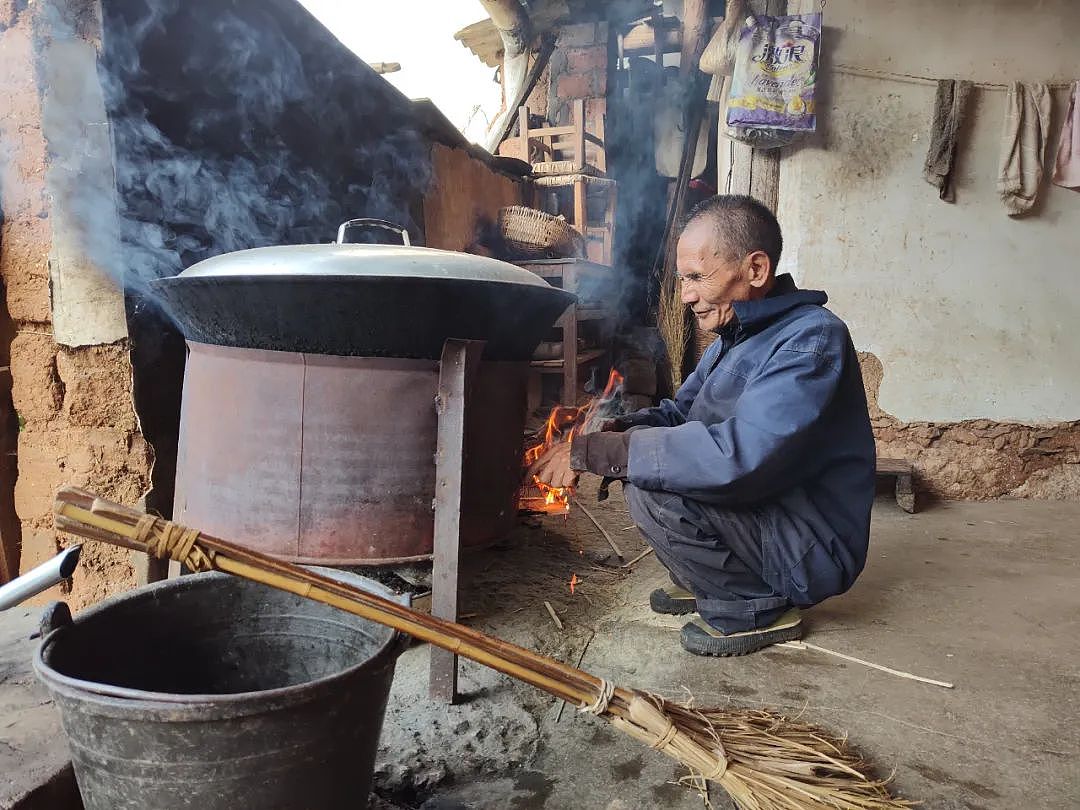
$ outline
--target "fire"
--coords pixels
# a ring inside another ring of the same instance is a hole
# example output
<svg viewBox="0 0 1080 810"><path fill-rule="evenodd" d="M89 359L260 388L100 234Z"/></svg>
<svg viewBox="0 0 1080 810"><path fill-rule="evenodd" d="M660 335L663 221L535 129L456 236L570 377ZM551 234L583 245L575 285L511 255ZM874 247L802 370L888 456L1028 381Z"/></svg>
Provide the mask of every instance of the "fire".
<svg viewBox="0 0 1080 810"><path fill-rule="evenodd" d="M549 415L543 427L534 438L535 443L526 448L522 464L526 470L549 449L558 444L571 441L577 432L591 432L597 428L601 420L611 415L611 405L619 395L623 381L623 376L613 369L602 393L583 406L556 406ZM574 487L553 487L541 481L534 474L531 483L524 486L518 507L526 511L560 514L568 514Z"/></svg>
<svg viewBox="0 0 1080 810"><path fill-rule="evenodd" d="M574 572L569 582L569 588L572 595L575 593L575 587L581 582L577 576Z"/></svg>

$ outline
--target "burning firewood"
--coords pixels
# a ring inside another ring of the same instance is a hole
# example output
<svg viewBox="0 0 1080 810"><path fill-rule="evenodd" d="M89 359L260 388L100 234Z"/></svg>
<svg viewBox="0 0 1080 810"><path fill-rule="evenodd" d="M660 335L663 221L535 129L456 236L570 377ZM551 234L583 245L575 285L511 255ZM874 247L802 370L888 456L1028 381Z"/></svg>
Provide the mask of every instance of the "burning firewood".
<svg viewBox="0 0 1080 810"><path fill-rule="evenodd" d="M559 444L570 442L574 435L590 433L598 429L603 421L618 415L621 407L623 376L613 369L601 394L582 406L571 406L559 405L552 409L544 425L527 441L523 461L523 477L524 481L519 499L519 510L528 513L568 514L574 491L574 487L553 487L528 474L529 468L550 449Z"/></svg>

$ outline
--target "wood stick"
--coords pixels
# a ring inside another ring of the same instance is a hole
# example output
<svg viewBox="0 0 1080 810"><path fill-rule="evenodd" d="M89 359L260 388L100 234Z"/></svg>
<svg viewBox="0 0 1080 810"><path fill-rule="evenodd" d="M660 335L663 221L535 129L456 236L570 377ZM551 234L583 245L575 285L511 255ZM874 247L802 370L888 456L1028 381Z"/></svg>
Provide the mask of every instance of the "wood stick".
<svg viewBox="0 0 1080 810"><path fill-rule="evenodd" d="M596 629L592 629L576 661L575 667L580 669L585 655L596 633ZM563 712L567 704L567 701L562 701L558 712L555 719L556 725L560 722Z"/></svg>
<svg viewBox="0 0 1080 810"><path fill-rule="evenodd" d="M554 623L560 631L564 631L564 626L555 611L550 602L545 600L543 603L552 619Z"/></svg>
<svg viewBox="0 0 1080 810"><path fill-rule="evenodd" d="M601 533L620 561L624 560L624 556L612 537L591 512L582 504L576 500L575 503Z"/></svg>
<svg viewBox="0 0 1080 810"><path fill-rule="evenodd" d="M851 662L863 665L895 676L949 689L955 688L953 683L927 678L891 668L825 648L805 641L790 641L781 643L777 646L803 650L808 649L813 650Z"/></svg>
<svg viewBox="0 0 1080 810"><path fill-rule="evenodd" d="M640 554L628 562L623 565L624 568L629 568L646 557L653 553L654 549L650 547L644 551Z"/></svg>

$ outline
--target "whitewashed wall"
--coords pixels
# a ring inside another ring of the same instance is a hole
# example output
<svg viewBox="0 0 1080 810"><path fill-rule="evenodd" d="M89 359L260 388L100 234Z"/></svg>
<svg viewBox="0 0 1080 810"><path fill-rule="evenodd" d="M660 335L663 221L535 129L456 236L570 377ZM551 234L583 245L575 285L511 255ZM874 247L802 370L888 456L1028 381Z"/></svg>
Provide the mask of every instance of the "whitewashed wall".
<svg viewBox="0 0 1080 810"><path fill-rule="evenodd" d="M1080 1L1052 0L1022 4L1009 0L984 0L979 3L941 3L934 0L829 0L825 10L823 90L818 137L785 153L781 163L779 216L788 240L781 269L792 272L801 286L826 289L833 309L849 323L858 348L878 355L885 371L880 393L881 408L904 421L947 421L980 418L1037 422L1080 419L1080 192L1044 183L1041 205L1025 219L1008 218L995 190L1005 92L976 89L962 138L954 204L943 203L922 175L935 90L934 86L847 75L828 68L837 64L916 74L1000 82L1012 80L1071 80L1080 77ZM1068 93L1055 90L1049 166Z"/></svg>

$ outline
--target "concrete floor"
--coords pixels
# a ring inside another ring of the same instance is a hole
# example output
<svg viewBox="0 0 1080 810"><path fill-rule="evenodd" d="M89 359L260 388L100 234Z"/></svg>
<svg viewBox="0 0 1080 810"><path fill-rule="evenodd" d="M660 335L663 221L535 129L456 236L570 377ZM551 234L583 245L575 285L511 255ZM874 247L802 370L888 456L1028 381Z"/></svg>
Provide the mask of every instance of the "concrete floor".
<svg viewBox="0 0 1080 810"><path fill-rule="evenodd" d="M1080 549L1074 529L1080 524L1080 504L1055 502L944 503L912 516L883 499L875 507L871 553L865 572L851 591L808 612L806 641L901 670L956 684L952 690L910 681L816 652L776 648L743 658L703 659L682 652L675 631L658 625L641 606L650 588L664 577L660 566L649 556L626 580L613 584L614 598L595 598L580 614L567 610L561 634L537 605L546 592L530 584L530 595L478 621L482 628L540 648L555 646L573 663L591 629L596 629L581 667L620 683L676 698L693 694L696 704L764 705L795 713L844 734L886 775L893 770L898 794L946 810L1080 807L1080 729L1077 725L1080 676ZM535 751L518 744L507 760L508 772L472 767L463 718L472 729L487 716L523 723L524 690L466 664L466 689L484 692L464 707L434 707L418 698L416 683L423 680L426 651L414 648L403 658L388 723L414 729L444 720L426 744L441 756L441 781L426 807L529 808L701 808L700 796L674 783L683 772L668 760L591 718L567 709L557 725L555 700L538 701L529 706L540 735ZM581 546L598 554L604 545L586 523L544 518L546 531L538 549ZM628 523L617 495L598 515L631 555L643 546L632 533L618 534ZM523 607L531 623L525 631L514 618ZM713 795L714 807L730 807L723 796ZM555 575L555 582L571 577L569 567ZM417 807L424 790L405 805Z"/></svg>
<svg viewBox="0 0 1080 810"><path fill-rule="evenodd" d="M957 685L951 690L909 681L815 652L775 648L739 659L702 659L680 651L676 633L643 609L644 598L663 573L652 556L621 574L603 563L609 548L578 509L567 519L545 516L538 527L523 526L495 552L476 555L468 563L461 609L472 625L575 664L585 649L581 667L617 682L676 698L692 694L697 704L764 705L795 713L843 734L886 774L893 770L899 794L945 810L1040 808L1051 810L1080 807L1080 729L1077 725L1080 672L1079 503L1047 502L944 503L912 516L883 499L875 507L870 561L852 591L809 611L807 640L821 646ZM672 762L569 707L556 724L557 700L467 662L462 665L463 704L446 708L426 700L427 649L418 645L402 656L386 721L377 780L376 808L477 808L615 810L701 808L701 796L676 783L682 772ZM54 802L18 805L13 786L27 786L61 767L66 746L56 731L54 710L29 683L25 634L31 616L9 612L0 617L1 640L0 679L0 807L59 807ZM627 559L643 549L617 492L606 504L584 501L621 545ZM565 630L557 630L543 605L545 599L559 612ZM581 580L571 596L567 583L573 573ZM721 795L712 796L715 808L731 807Z"/></svg>

